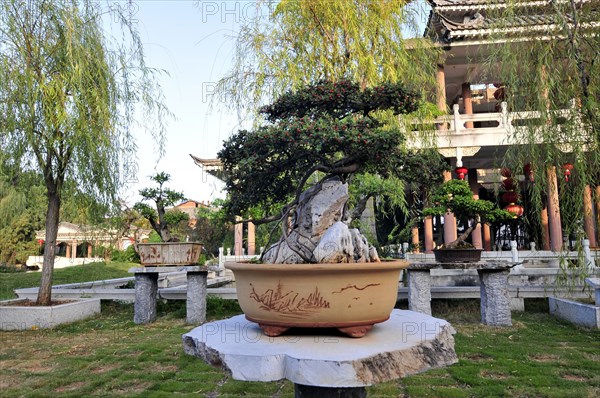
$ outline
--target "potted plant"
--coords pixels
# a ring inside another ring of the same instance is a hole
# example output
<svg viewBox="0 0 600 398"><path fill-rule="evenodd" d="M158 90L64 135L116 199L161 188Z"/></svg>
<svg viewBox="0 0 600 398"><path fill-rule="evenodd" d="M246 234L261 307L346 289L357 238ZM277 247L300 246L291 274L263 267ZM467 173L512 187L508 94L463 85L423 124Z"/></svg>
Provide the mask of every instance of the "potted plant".
<svg viewBox="0 0 600 398"><path fill-rule="evenodd" d="M396 115L415 111L420 104L417 95L394 83L387 83L371 88L362 88L352 82L344 81L324 81L285 93L273 103L260 109L266 120L265 124L252 131L241 130L227 140L218 155L222 163L229 195L224 209L231 219L261 210L267 217L250 220L256 224L275 222L274 232L281 231L281 238L263 252L260 263L229 263L225 265L235 273L238 300L247 318L258 323L267 335L277 335L291 327L336 327L352 337L362 337L374 324L387 319L396 302L400 270L408 265L405 261L381 262L375 249L354 225L364 209L367 202L379 190L372 186L385 181L395 180L394 189L402 188L402 163L408 153L402 148L403 136L401 127L382 123L382 119L397 121ZM348 186L368 176L371 184L351 200Z"/></svg>
<svg viewBox="0 0 600 398"><path fill-rule="evenodd" d="M461 180L450 180L445 182L436 189L432 197L432 202L435 206L423 209L423 216L440 216L451 211L458 220L467 228L453 241L442 245L433 251L437 262L474 262L480 260L482 249L477 249L467 241L473 230L482 222L491 223L510 220L514 218L514 214L499 208L492 202L480 199L475 199L467 181Z"/></svg>
<svg viewBox="0 0 600 398"><path fill-rule="evenodd" d="M141 189L139 193L143 200L134 205L134 209L150 222L151 226L161 239L161 243L137 243L136 248L143 266L170 266L197 265L202 246L199 242L180 242L178 238L172 235L170 228L189 218L186 213L176 210L167 210L167 207L172 206L176 203L185 200L183 193L172 190L164 186L170 179L170 175L162 171L149 177L157 186ZM150 201L154 203L154 208L143 201Z"/></svg>

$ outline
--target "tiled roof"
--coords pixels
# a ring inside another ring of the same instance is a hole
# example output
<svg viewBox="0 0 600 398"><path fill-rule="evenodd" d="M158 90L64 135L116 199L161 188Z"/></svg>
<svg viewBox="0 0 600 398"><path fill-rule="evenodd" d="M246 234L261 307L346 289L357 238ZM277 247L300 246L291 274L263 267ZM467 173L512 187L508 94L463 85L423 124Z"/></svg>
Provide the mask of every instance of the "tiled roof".
<svg viewBox="0 0 600 398"><path fill-rule="evenodd" d="M520 35L537 34L542 31L549 32L558 30L565 21L548 6L550 2L546 0L521 2L523 12L507 19L499 19L485 11L492 7L501 8L506 7L506 1L494 0L483 1L479 0L429 0L433 8L425 35L446 43L471 37L485 37L492 33L492 29L500 28L505 34L519 33ZM590 25L597 29L600 24L600 0L578 0L579 4L585 3L598 6L586 11L586 22L589 26L589 21L596 21ZM571 16L566 14L566 23L573 23Z"/></svg>

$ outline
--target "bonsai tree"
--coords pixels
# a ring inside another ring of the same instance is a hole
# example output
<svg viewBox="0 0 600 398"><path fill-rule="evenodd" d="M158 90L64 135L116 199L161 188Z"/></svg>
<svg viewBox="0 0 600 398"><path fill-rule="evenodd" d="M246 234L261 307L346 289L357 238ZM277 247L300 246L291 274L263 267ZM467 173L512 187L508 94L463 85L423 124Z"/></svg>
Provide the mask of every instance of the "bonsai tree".
<svg viewBox="0 0 600 398"><path fill-rule="evenodd" d="M179 240L171 235L170 226L174 226L189 218L187 214L183 212L174 210L167 211L166 208L184 200L185 196L180 192L174 191L164 186L170 179L170 175L164 172L160 172L150 177L157 185L157 187L145 188L138 191L144 200L135 204L134 209L150 222L152 227L160 237L163 242L173 242ZM143 202L144 201L150 201L154 202L155 208Z"/></svg>
<svg viewBox="0 0 600 398"><path fill-rule="evenodd" d="M391 116L415 111L420 105L418 96L396 83L386 83L375 87L363 88L350 81L322 81L284 94L270 105L260 108L267 122L253 131L242 130L230 137L218 155L223 165L226 187L229 194L225 209L230 218L247 215L257 207L269 215L261 219L251 219L256 224L276 221L281 229L281 239L265 251L261 260L268 263L340 262L379 261L375 249L368 246L366 238L357 230L348 227L354 218L359 217L364 203L376 193L363 191L355 206L361 211L354 213L349 204L348 184L358 175L379 175L382 179L396 181L396 187L403 185L401 171L407 152L402 146L404 137L399 126L382 122L386 116L390 120L398 120Z"/></svg>
<svg viewBox="0 0 600 398"><path fill-rule="evenodd" d="M434 193L432 197L432 202L436 206L423 209L423 216L440 216L449 211L453 213L456 218L467 227L463 233L461 233L455 241L442 245L442 248L452 249L453 248L472 248L473 246L466 241L474 229L482 222L491 223L499 221L507 221L514 218L513 214L499 208L493 203L489 201L480 199L475 199L467 181L461 180L450 180L443 183Z"/></svg>

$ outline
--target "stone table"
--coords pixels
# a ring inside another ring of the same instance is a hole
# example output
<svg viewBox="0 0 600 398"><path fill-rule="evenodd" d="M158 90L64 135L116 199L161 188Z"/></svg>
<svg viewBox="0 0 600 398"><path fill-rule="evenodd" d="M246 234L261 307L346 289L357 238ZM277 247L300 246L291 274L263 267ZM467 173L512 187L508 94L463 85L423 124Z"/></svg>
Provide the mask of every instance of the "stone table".
<svg viewBox="0 0 600 398"><path fill-rule="evenodd" d="M208 267L202 266L161 266L159 267L142 267L129 269L129 273L134 273L135 283L134 322L137 324L150 323L156 320L157 315L156 311L158 287L158 277L159 273L173 272L186 272L187 278L186 309L186 323L198 325L206 321L206 303Z"/></svg>
<svg viewBox="0 0 600 398"><path fill-rule="evenodd" d="M408 289L409 309L431 315L431 284L430 269L473 269L477 270L480 282L481 318L481 323L492 326L512 326L510 306L510 297L508 291L507 282L510 269L521 263L504 261L484 261L465 263L414 262L407 267L408 277Z"/></svg>
<svg viewBox="0 0 600 398"><path fill-rule="evenodd" d="M211 364L226 369L236 380L269 382L286 378L295 384L296 397L343 398L366 397L366 386L450 365L458 361L454 349L454 329L447 321L412 311L394 309L388 320L375 326L364 338L351 338L333 331L328 335L320 329L293 329L293 334L270 337L263 334L258 325L245 319L244 315L205 324L183 335L184 350L187 354L199 357Z"/></svg>

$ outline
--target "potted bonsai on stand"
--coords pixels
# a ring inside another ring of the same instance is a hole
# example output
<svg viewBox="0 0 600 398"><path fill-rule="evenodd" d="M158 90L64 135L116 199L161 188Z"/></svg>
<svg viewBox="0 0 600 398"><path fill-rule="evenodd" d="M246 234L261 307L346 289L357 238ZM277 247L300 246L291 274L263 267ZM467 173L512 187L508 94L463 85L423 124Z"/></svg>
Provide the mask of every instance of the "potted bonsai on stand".
<svg viewBox="0 0 600 398"><path fill-rule="evenodd" d="M202 246L199 242L179 242L178 238L172 235L170 228L189 218L186 213L176 210L167 211L167 207L172 206L176 203L185 200L183 193L172 190L164 186L170 179L170 175L164 172L160 172L150 177L158 186L142 189L138 192L144 200L134 205L134 209L150 222L151 226L161 239L162 243L138 243L136 247L143 266L166 266L197 265ZM154 202L156 208L153 208L143 201Z"/></svg>
<svg viewBox="0 0 600 398"><path fill-rule="evenodd" d="M443 262L475 262L480 260L482 249L477 249L467 241L473 230L482 222L491 223L510 220L514 218L513 214L497 207L490 201L479 199L475 199L467 181L461 180L449 180L442 184L433 194L432 201L436 206L423 209L423 216L440 216L448 212L452 212L456 218L465 225L465 231L460 234L456 240L446 243L434 250L436 261Z"/></svg>
<svg viewBox="0 0 600 398"><path fill-rule="evenodd" d="M272 237L279 231L281 237L261 254L261 264L229 263L225 265L234 271L239 302L248 319L258 323L266 334L275 336L292 327L335 327L352 337L362 337L375 323L386 321L395 304L400 270L408 265L406 261L381 262L376 250L353 224L360 216L368 200L375 195L376 190L365 191L351 203L348 185L366 175L377 175L384 179L392 179L402 188L402 160L408 155L402 146L404 137L399 127L381 122L385 116L395 120L394 115L413 112L420 104L417 96L398 84L388 83L372 88L362 88L353 82L343 81L324 81L284 94L272 104L261 108L267 122L253 131L241 130L227 140L218 155L223 165L226 187L229 194L225 209L231 219L249 214L256 208L272 213L261 219L250 219L255 224L274 222Z"/></svg>

